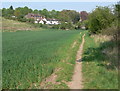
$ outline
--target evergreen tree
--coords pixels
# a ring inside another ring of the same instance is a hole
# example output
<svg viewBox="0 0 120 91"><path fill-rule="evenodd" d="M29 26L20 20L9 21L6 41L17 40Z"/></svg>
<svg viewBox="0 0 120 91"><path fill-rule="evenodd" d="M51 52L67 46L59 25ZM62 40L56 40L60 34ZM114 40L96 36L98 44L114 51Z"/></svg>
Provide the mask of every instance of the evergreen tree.
<svg viewBox="0 0 120 91"><path fill-rule="evenodd" d="M11 5L9 9L13 10L13 6Z"/></svg>

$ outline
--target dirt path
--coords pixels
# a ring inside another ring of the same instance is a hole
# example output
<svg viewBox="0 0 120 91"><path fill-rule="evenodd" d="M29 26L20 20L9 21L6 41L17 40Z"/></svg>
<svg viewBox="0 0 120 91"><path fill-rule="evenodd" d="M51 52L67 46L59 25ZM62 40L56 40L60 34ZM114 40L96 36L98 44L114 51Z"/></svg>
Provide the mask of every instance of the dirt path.
<svg viewBox="0 0 120 91"><path fill-rule="evenodd" d="M72 81L68 83L69 88L72 89L82 89L83 88L82 81L82 65L81 59L82 57L83 47L85 40L84 39L85 33L82 37L82 42L80 46L78 52L77 50L76 63L74 70L74 73L72 79Z"/></svg>

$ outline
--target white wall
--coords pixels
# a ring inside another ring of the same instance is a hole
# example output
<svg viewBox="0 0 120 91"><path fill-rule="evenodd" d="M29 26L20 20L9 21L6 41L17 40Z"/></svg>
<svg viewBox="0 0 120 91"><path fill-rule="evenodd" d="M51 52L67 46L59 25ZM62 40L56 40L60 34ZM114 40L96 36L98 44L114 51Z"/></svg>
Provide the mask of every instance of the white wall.
<svg viewBox="0 0 120 91"><path fill-rule="evenodd" d="M40 21L39 22L39 23L44 24L43 20L42 20Z"/></svg>

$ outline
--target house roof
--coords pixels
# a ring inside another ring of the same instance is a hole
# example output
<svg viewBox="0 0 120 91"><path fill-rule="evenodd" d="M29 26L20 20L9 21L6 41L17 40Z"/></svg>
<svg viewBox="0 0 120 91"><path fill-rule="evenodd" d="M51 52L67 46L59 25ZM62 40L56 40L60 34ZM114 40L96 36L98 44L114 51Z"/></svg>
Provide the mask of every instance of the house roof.
<svg viewBox="0 0 120 91"><path fill-rule="evenodd" d="M39 14L29 13L27 15L36 17L40 16L38 17L43 17Z"/></svg>
<svg viewBox="0 0 120 91"><path fill-rule="evenodd" d="M45 18L45 17L39 14L29 13L24 17L28 18L32 18L36 20L37 19L41 20Z"/></svg>
<svg viewBox="0 0 120 91"><path fill-rule="evenodd" d="M49 18L46 20L51 21L58 21L60 20Z"/></svg>

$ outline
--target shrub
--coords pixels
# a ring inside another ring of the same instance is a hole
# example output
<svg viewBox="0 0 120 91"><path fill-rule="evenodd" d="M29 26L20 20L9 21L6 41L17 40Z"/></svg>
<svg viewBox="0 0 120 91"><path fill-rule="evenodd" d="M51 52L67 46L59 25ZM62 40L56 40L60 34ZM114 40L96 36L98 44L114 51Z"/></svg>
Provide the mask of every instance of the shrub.
<svg viewBox="0 0 120 91"><path fill-rule="evenodd" d="M60 25L53 25L52 28L55 29L59 29L60 27Z"/></svg>
<svg viewBox="0 0 120 91"><path fill-rule="evenodd" d="M36 27L40 27L38 28L43 27L43 24L39 23L38 23L33 25Z"/></svg>
<svg viewBox="0 0 120 91"><path fill-rule="evenodd" d="M34 19L27 19L28 22L33 23L34 23Z"/></svg>
<svg viewBox="0 0 120 91"><path fill-rule="evenodd" d="M71 22L67 22L69 23L61 23L60 28L61 29L73 29L74 28Z"/></svg>
<svg viewBox="0 0 120 91"><path fill-rule="evenodd" d="M110 27L110 26L114 19L114 16L110 8L106 7L97 7L89 16L89 28L91 33L99 33L102 31L99 31L108 27Z"/></svg>
<svg viewBox="0 0 120 91"><path fill-rule="evenodd" d="M76 25L75 29L80 29L81 27L81 22L78 22Z"/></svg>

